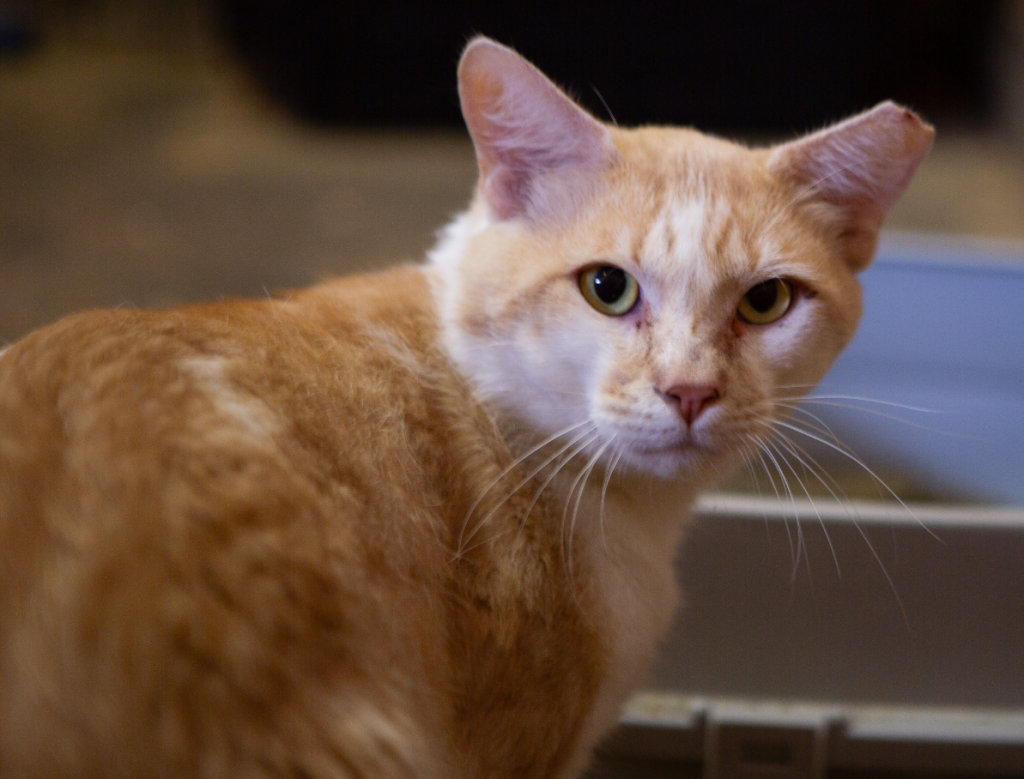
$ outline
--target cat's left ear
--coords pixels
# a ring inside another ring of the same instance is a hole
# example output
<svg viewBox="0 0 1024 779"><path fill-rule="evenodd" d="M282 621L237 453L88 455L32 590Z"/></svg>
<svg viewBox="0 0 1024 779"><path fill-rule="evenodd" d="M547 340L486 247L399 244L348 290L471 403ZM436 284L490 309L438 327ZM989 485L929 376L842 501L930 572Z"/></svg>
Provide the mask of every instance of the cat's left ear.
<svg viewBox="0 0 1024 779"><path fill-rule="evenodd" d="M510 49L484 37L476 37L465 49L458 68L458 87L463 114L475 146L481 177L481 191L493 213L502 220L522 215L545 216L564 207L587 186L588 180L618 156L608 129L572 101L532 64Z"/></svg>
<svg viewBox="0 0 1024 779"><path fill-rule="evenodd" d="M769 168L790 185L796 196L824 202L836 208L838 213L837 238L847 261L854 270L860 271L869 264L877 248L878 232L888 211L907 187L916 169L931 147L935 129L920 120L916 114L891 102L884 102L870 110L804 138L775 147L769 157Z"/></svg>

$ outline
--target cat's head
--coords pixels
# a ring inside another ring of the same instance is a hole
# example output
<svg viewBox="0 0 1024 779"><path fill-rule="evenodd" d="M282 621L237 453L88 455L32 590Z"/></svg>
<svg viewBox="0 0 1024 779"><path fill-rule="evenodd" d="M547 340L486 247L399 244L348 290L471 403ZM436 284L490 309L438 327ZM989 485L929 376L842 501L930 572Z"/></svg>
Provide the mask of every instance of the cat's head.
<svg viewBox="0 0 1024 779"><path fill-rule="evenodd" d="M768 433L767 423L781 414L775 400L804 393L823 376L853 335L862 307L856 274L871 261L881 223L931 145L933 131L912 113L889 102L803 139L764 149L752 149L685 129L653 127L620 130L593 119L517 53L481 37L468 45L459 68L459 94L480 167L480 181L472 208L449 227L432 257L437 272L446 343L458 364L501 418L548 435L578 424L575 433L593 454L601 448L637 469L663 477L725 464Z"/></svg>

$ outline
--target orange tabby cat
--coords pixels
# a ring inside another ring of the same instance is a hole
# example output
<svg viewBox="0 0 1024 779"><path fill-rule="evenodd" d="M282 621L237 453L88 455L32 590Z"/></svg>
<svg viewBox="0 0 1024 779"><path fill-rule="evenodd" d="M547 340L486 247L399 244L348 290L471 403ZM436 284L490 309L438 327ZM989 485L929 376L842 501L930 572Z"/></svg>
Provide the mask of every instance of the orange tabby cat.
<svg viewBox="0 0 1024 779"><path fill-rule="evenodd" d="M0 357L0 775L8 777L574 777L644 671L677 603L671 562L694 496L770 434L776 391L817 382L851 337L861 309L855 273L870 263L882 219L931 145L932 130L910 112L889 103L795 142L757 151L680 128L610 128L587 115L515 52L483 38L471 42L459 66L459 91L482 173L475 201L446 231L429 264L336 281L279 300L223 303L164 311L98 311L72 316L23 339Z"/></svg>

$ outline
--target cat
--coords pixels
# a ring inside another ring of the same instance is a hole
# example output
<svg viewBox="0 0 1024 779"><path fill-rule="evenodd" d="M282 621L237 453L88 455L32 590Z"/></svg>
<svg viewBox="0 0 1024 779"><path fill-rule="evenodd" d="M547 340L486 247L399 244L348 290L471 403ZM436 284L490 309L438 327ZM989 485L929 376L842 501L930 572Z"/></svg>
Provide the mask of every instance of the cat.
<svg viewBox="0 0 1024 779"><path fill-rule="evenodd" d="M931 146L933 130L908 110L889 103L797 140L757 150L676 127L620 129L594 119L516 52L481 36L468 43L458 67L459 94L481 173L473 202L443 232L427 263L333 281L274 300L222 302L163 311L111 310L75 314L26 337L0 355L0 777L573 777L585 770L593 749L643 675L678 603L671 563L696 495L744 460L771 433L776 392L817 382L853 335L862 306L856 274L871 262L882 220Z"/></svg>

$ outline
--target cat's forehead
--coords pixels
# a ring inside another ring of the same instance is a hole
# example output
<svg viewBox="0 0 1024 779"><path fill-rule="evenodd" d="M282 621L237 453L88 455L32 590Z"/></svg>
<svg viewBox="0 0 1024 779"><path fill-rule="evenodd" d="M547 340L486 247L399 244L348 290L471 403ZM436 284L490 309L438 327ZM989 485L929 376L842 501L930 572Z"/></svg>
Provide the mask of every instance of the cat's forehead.
<svg viewBox="0 0 1024 779"><path fill-rule="evenodd" d="M781 206L781 194L765 167L763 153L688 130L669 128L647 128L617 132L615 139L620 155L595 216L610 252L641 267L657 265L660 272L685 271L695 263L714 263L716 272L739 276L753 272L755 264L774 248L771 233L764 229Z"/></svg>
<svg viewBox="0 0 1024 779"><path fill-rule="evenodd" d="M643 127L623 130L615 128L612 136L620 157L621 171L644 177L654 188L664 188L677 192L695 187L710 187L723 193L731 192L740 194L749 188L752 176L767 179L765 175L764 153L727 140L706 135L692 129L671 127Z"/></svg>

